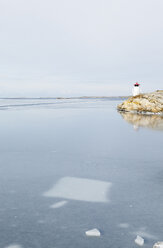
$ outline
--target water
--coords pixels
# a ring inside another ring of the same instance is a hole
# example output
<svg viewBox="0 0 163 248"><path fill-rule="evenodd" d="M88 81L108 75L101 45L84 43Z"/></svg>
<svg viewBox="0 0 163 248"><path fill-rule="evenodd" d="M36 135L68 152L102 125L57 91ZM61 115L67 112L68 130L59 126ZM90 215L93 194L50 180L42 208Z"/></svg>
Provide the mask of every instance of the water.
<svg viewBox="0 0 163 248"><path fill-rule="evenodd" d="M8 100L3 99L0 103L0 189L0 248L40 248L83 247L93 248L118 247L137 247L134 241L137 235L143 236L145 242L144 247L152 247L155 242L163 240L163 158L162 147L163 143L162 120L155 117L154 126L152 117L126 116L117 112L116 107L119 101L111 101L107 99L80 99L58 100L54 99L40 100L16 100L12 99ZM100 229L101 237L87 237L84 232L94 228Z"/></svg>

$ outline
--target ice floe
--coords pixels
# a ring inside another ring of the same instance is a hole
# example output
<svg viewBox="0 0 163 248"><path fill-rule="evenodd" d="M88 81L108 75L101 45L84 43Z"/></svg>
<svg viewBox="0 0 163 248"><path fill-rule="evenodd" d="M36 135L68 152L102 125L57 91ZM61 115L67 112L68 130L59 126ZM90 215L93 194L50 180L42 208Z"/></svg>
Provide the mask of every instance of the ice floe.
<svg viewBox="0 0 163 248"><path fill-rule="evenodd" d="M144 244L144 239L140 236L138 234L135 240L135 243L139 245L139 246L143 246Z"/></svg>
<svg viewBox="0 0 163 248"><path fill-rule="evenodd" d="M154 244L153 248L163 248L163 240L162 242L158 241L158 242Z"/></svg>
<svg viewBox="0 0 163 248"><path fill-rule="evenodd" d="M90 230L89 230L84 233L88 236L94 236L99 237L101 234L99 230L95 228Z"/></svg>
<svg viewBox="0 0 163 248"><path fill-rule="evenodd" d="M74 200L84 201L93 202L109 202L109 192L112 185L112 183L103 181L89 179L72 177L64 177L59 180L52 188L43 194L44 196L49 197L56 197Z"/></svg>

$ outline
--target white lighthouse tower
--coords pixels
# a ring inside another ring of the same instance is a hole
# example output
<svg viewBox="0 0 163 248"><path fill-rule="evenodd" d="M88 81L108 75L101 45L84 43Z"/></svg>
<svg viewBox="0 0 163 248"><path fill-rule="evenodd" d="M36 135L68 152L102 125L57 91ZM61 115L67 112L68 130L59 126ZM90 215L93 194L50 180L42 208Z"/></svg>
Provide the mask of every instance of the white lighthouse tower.
<svg viewBox="0 0 163 248"><path fill-rule="evenodd" d="M139 95L140 93L140 86L139 88L140 85L137 81L134 85L133 90L132 89L133 96Z"/></svg>

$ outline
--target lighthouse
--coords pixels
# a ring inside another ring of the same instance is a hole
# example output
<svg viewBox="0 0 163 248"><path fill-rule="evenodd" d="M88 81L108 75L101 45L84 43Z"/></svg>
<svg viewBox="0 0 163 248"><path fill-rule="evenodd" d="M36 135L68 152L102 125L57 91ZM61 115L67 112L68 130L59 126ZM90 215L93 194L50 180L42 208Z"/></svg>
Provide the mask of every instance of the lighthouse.
<svg viewBox="0 0 163 248"><path fill-rule="evenodd" d="M134 85L133 90L132 89L133 96L139 95L140 93L140 86L139 88L140 85L137 81Z"/></svg>

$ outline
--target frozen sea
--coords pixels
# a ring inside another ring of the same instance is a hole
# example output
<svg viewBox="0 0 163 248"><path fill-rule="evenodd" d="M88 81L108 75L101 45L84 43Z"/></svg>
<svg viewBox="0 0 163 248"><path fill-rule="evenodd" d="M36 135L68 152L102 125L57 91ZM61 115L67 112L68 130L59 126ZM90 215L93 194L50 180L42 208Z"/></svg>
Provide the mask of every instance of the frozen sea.
<svg viewBox="0 0 163 248"><path fill-rule="evenodd" d="M116 109L121 100L100 99L0 99L0 248L100 248L123 248L134 248L139 247L134 241L138 234L145 240L144 247L152 247L155 242L163 240L163 118L158 116L143 116L119 114ZM87 237L85 232L96 227L101 233L101 237Z"/></svg>

